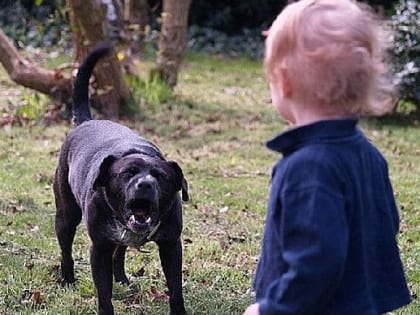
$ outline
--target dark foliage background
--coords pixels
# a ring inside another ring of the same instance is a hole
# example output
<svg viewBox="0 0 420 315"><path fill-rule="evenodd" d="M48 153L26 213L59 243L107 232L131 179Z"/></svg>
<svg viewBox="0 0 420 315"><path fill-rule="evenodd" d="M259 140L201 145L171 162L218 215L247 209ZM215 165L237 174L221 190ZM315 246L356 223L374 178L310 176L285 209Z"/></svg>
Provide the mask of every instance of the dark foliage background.
<svg viewBox="0 0 420 315"><path fill-rule="evenodd" d="M189 21L190 25L194 25L202 27L209 28L226 33L228 35L237 35L242 33L244 29L249 29L267 27L274 19L281 10L289 2L286 0L232 0L228 1L224 0L193 0L191 6ZM389 10L398 1L392 0L364 0L368 3L374 6L382 6L385 10ZM158 0L153 2L157 4Z"/></svg>
<svg viewBox="0 0 420 315"><path fill-rule="evenodd" d="M287 3L287 0L211 0L193 0L189 15L188 50L230 56L243 56L257 59L263 57L263 45L264 39L261 32L269 26L276 16ZM0 26L9 37L13 39L18 47L39 47L55 49L71 49L72 45L70 28L68 22L64 0L0 0ZM410 101L420 112L420 44L420 3L416 0L366 0L370 5L382 7L382 12L390 17L391 26L395 33L394 44L391 50L392 61L401 98ZM156 43L162 4L162 0L148 0L151 8L151 28L155 30L146 40L153 49ZM113 40L118 40L118 32L111 28Z"/></svg>
<svg viewBox="0 0 420 315"><path fill-rule="evenodd" d="M248 1L234 0L229 1L217 0L210 1L202 0L195 0L192 2L189 20L190 25L194 25L221 31L229 35L237 35L242 33L244 29L259 28L263 26L267 27L286 4L288 0L246 0Z"/></svg>
<svg viewBox="0 0 420 315"><path fill-rule="evenodd" d="M391 24L394 31L394 45L392 51L394 69L399 87L399 93L400 97L415 104L418 112L420 113L420 3L415 0L401 0L396 7L395 13L391 19Z"/></svg>
<svg viewBox="0 0 420 315"><path fill-rule="evenodd" d="M61 1L55 0L0 0L0 27L15 43L17 47L21 48L29 46L32 47L42 47L47 48L55 46L56 47L68 48L72 47L70 29Z"/></svg>

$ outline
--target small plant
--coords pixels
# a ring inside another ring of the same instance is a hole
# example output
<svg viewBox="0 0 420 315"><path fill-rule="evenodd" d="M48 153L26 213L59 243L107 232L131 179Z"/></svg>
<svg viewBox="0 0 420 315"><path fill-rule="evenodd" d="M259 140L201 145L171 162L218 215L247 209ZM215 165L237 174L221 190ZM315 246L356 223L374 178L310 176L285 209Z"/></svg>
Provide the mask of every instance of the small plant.
<svg viewBox="0 0 420 315"><path fill-rule="evenodd" d="M172 98L172 91L170 87L156 74L152 73L148 78L144 79L133 76L127 77L127 83L132 90L132 94L135 101L141 105L145 105L154 112L156 112L162 103L166 102Z"/></svg>
<svg viewBox="0 0 420 315"><path fill-rule="evenodd" d="M47 96L37 93L25 92L23 95L23 106L17 108L16 112L16 116L24 120L35 121L39 120L43 118L47 110Z"/></svg>
<svg viewBox="0 0 420 315"><path fill-rule="evenodd" d="M151 108L157 108L160 104L165 102L169 100L172 96L172 92L169 86L157 75L151 75L148 79L144 81L144 97L147 103L153 107Z"/></svg>
<svg viewBox="0 0 420 315"><path fill-rule="evenodd" d="M21 125L25 125L38 122L44 119L47 113L48 109L48 103L49 101L48 96L42 94L36 93L31 92L25 89L22 95L22 100L14 102L9 100L0 110L0 126L4 127L5 126Z"/></svg>

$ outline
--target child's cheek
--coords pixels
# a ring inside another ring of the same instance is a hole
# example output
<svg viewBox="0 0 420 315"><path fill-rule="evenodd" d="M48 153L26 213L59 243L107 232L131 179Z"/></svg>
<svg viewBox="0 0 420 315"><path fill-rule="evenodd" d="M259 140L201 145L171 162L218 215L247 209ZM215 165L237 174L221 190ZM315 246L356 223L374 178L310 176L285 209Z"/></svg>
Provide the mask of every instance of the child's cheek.
<svg viewBox="0 0 420 315"><path fill-rule="evenodd" d="M277 89L273 83L270 83L269 85L270 87L271 99L273 107L277 109L278 111L278 108L281 102L281 94L278 88Z"/></svg>
<svg viewBox="0 0 420 315"><path fill-rule="evenodd" d="M283 97L282 93L276 86L271 83L270 82L271 101L271 102L273 105L273 106L282 117L283 115L284 109L282 105L283 105Z"/></svg>
<svg viewBox="0 0 420 315"><path fill-rule="evenodd" d="M272 104L279 114L283 119L289 120L289 118L288 109L284 98L281 90L274 85L275 84L270 83L270 88Z"/></svg>

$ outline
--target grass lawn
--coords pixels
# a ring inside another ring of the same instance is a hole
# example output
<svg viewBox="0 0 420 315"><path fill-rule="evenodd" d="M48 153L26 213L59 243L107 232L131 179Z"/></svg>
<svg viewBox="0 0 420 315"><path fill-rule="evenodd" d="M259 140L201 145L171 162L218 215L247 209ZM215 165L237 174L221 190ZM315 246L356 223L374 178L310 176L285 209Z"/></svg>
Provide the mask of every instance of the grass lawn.
<svg viewBox="0 0 420 315"><path fill-rule="evenodd" d="M271 168L278 156L265 148L264 142L285 128L269 104L269 96L260 63L192 55L185 62L175 92L175 98L160 108L141 107L141 114L135 122L127 123L145 137L158 144L167 157L180 163L189 182L191 201L184 206L184 290L188 314L219 315L241 314L252 301L251 283L260 247ZM94 314L96 309L95 294L90 272L88 252L89 242L84 227L80 226L74 244L74 255L78 281L73 288L62 288L57 283L59 252L54 232L54 203L51 185L60 145L66 133L71 127L65 123L49 126L40 123L0 129L0 314ZM362 120L361 126L376 145L381 149L388 161L393 184L400 208L401 226L399 241L403 259L414 300L411 305L394 313L408 315L420 314L420 187L420 127L414 123L402 125L391 119L383 120ZM155 245L149 243L145 248L149 253L128 252L127 267L131 282L129 287L114 284L114 304L117 314L166 314L168 310L165 292L166 288ZM33 92L16 89L0 68L0 110L11 104L17 104Z"/></svg>

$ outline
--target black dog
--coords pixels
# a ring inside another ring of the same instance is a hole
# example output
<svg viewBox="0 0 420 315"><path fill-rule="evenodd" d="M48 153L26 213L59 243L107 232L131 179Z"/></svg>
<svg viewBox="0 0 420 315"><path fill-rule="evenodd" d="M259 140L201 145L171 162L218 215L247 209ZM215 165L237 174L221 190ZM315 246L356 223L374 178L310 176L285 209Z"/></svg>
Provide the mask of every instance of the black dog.
<svg viewBox="0 0 420 315"><path fill-rule="evenodd" d="M178 192L182 190L182 200L188 200L187 183L180 168L176 162L166 161L157 147L122 125L105 120L92 120L89 109L88 88L90 76L97 61L112 49L105 44L93 50L80 66L74 85L73 100L73 111L75 127L66 138L62 146L54 183L56 209L55 230L61 250L61 267L63 282L67 284L75 282L72 254L72 245L77 226L83 217L91 240L90 259L92 273L97 292L99 314L114 314L111 301L113 276L117 282L128 283L124 268L126 246L139 248L148 241L154 241L158 244L161 263L169 289L170 315L186 314L182 292L182 251L180 237L182 226L182 203Z"/></svg>

